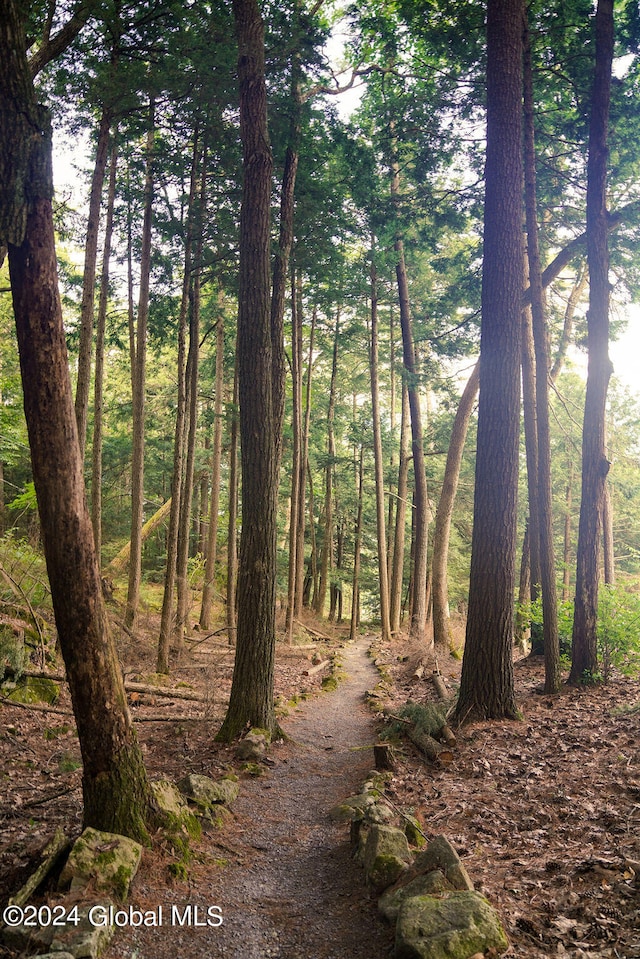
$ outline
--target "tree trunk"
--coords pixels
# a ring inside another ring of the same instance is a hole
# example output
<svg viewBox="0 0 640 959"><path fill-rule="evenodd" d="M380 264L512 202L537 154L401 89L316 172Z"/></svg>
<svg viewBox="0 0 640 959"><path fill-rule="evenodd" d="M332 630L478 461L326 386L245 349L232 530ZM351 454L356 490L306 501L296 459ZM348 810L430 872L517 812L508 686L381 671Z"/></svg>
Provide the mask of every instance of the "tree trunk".
<svg viewBox="0 0 640 959"><path fill-rule="evenodd" d="M398 633L401 625L402 605L402 596L406 531L406 516L408 491L408 481L410 458L409 442L410 428L410 417L407 386L403 381L402 388L402 408L400 434L400 443L398 473L396 519L395 525L390 600L390 622L392 633Z"/></svg>
<svg viewBox="0 0 640 959"><path fill-rule="evenodd" d="M529 277L535 358L535 374L538 468L536 486L543 621L543 637L545 664L545 693L552 694L559 690L561 681L553 532L551 466L551 449L549 415L549 377L550 359L548 331L541 273L538 233L533 84L530 39L525 16L524 71L524 144L525 196Z"/></svg>
<svg viewBox="0 0 640 959"><path fill-rule="evenodd" d="M613 0L598 0L595 19L596 27L595 69L591 109L587 179L587 244L590 285L588 320L588 370L583 429L582 462L582 491L577 552L575 608L572 639L572 665L568 681L573 685L594 682L598 671L597 642L597 619L600 527L606 477L609 469L605 445L605 407L611 368L608 352L609 330L609 264L606 199L607 143L614 33Z"/></svg>
<svg viewBox="0 0 640 959"><path fill-rule="evenodd" d="M109 275L114 213L118 152L115 137L112 143L103 253L96 335L96 353L94 383L94 402L92 458L91 511L96 553L100 564L102 543L102 469L104 350L109 289Z"/></svg>
<svg viewBox="0 0 640 959"><path fill-rule="evenodd" d="M270 216L272 157L268 134L264 52L264 29L257 0L232 0L239 48L238 71L240 90L240 129L243 146L244 185L240 222L240 262L238 324L238 359L242 472L242 526L238 580L238 609L236 657L228 711L217 738L230 741L249 724L275 732L276 724L273 702L277 557L276 522L281 421L278 416L279 375L274 376L274 352L283 349L280 337L271 327Z"/></svg>
<svg viewBox="0 0 640 959"><path fill-rule="evenodd" d="M222 311L217 322L216 339L216 354L213 451L211 470L211 489L209 519L204 582L200 618L200 626L207 631L210 627L212 602L214 595L217 555L218 519L222 453L223 403L224 381L224 321Z"/></svg>
<svg viewBox="0 0 640 959"><path fill-rule="evenodd" d="M134 627L138 611L141 576L142 546L141 535L144 513L144 432L146 378L147 327L149 310L149 291L151 259L154 186L153 164L155 125L155 103L152 95L149 105L149 123L146 146L146 170L144 194L144 213L140 267L140 283L135 348L131 355L133 407L132 446L131 542L128 589L125 613L125 623L130 628Z"/></svg>
<svg viewBox="0 0 640 959"><path fill-rule="evenodd" d="M313 308L309 342L306 383L305 414L304 418L302 438L301 475L299 487L298 530L296 541L296 549L297 553L296 562L297 579L295 593L295 615L298 620L302 612L304 588L304 557L306 522L306 480L309 469L309 452L311 409L311 394L314 344L317 315L317 310Z"/></svg>
<svg viewBox="0 0 640 959"><path fill-rule="evenodd" d="M333 477L335 454L334 424L336 389L338 369L338 347L340 332L340 312L337 313L333 349L332 368L327 416L327 464L325 470L324 531L320 561L319 580L318 589L314 604L314 609L319 615L323 615L329 579L329 572L331 565L333 529Z"/></svg>
<svg viewBox="0 0 640 959"><path fill-rule="evenodd" d="M83 762L84 825L148 840L146 828L152 808L151 792L127 706L121 674L103 602L100 573L86 499L58 285L52 205L51 132L48 113L37 104L24 50L26 45L23 27L14 0L0 0L0 180L3 190L0 202L0 244L7 243L26 417L45 554L60 645L67 672Z"/></svg>
<svg viewBox="0 0 640 959"><path fill-rule="evenodd" d="M84 457L91 376L91 360L93 347L95 290L99 224L104 182L108 157L109 136L112 116L112 112L108 107L103 107L99 126L95 161L89 200L89 210L86 231L82 295L80 310L80 330L77 379L76 386L75 407L81 453Z"/></svg>
<svg viewBox="0 0 640 959"><path fill-rule="evenodd" d="M358 506L354 540L354 559L352 585L352 602L349 640L354 641L356 637L359 615L359 591L361 560L363 505L364 459L364 446L360 445L358 476Z"/></svg>
<svg viewBox="0 0 640 959"><path fill-rule="evenodd" d="M157 660L157 673L169 674L169 655L174 623L174 602L178 546L178 536L181 505L183 495L186 409L186 332L189 301L189 288L191 284L193 215L196 193L199 146L197 133L194 133L194 140L190 182L189 204L185 242L184 269L178 324L177 390L170 519L167 540L167 557L164 580L164 586Z"/></svg>
<svg viewBox="0 0 640 959"><path fill-rule="evenodd" d="M376 501L376 516L380 602L381 636L383 643L391 639L389 582L388 577L385 513L384 471L380 414L378 371L379 358L378 335L378 301L375 256L375 242L372 237L371 250L371 329L369 359L371 387Z"/></svg>
<svg viewBox="0 0 640 959"><path fill-rule="evenodd" d="M541 581L540 558L539 506L537 492L537 482L539 467L536 392L535 351L533 339L531 308L527 306L522 313L522 377L523 411L527 471L528 517L527 523L529 542L530 601L534 602L538 599ZM538 626L531 624L533 649L538 653L542 653L542 635Z"/></svg>
<svg viewBox="0 0 640 959"><path fill-rule="evenodd" d="M569 477L567 483L565 495L565 510L563 536L563 575L562 598L563 602L568 602L570 594L571 570L571 515L574 474L573 461L569 466Z"/></svg>
<svg viewBox="0 0 640 959"><path fill-rule="evenodd" d="M298 581L297 568L298 551L297 547L299 527L298 518L300 503L299 487L303 476L301 471L302 443L302 422L301 413L302 395L301 372L301 343L302 331L299 319L299 304L296 287L294 270L291 286L291 359L292 381L292 467L290 505L289 538L288 591L286 617L286 631L288 643L293 643L293 627L295 616L296 586Z"/></svg>
<svg viewBox="0 0 640 959"><path fill-rule="evenodd" d="M460 692L456 712L458 721L493 718L515 718L518 714L515 698L512 653L513 642L519 436L522 278L522 42L523 6L520 0L487 0L487 130L480 385L469 608Z"/></svg>
<svg viewBox="0 0 640 959"><path fill-rule="evenodd" d="M606 585L614 586L616 581L615 572L615 560L613 530L613 514L610 487L608 480L605 484L603 500L603 511L602 516L603 538L604 580Z"/></svg>
<svg viewBox="0 0 640 959"><path fill-rule="evenodd" d="M449 624L447 566L452 513L457 491L462 457L470 419L479 385L480 365L478 361L475 366L463 392L453 424L440 497L436 514L433 547L432 571L433 621L435 646L440 651L448 649L451 640Z"/></svg>
<svg viewBox="0 0 640 959"><path fill-rule="evenodd" d="M394 246L396 257L396 268L403 346L403 356L407 385L410 412L414 482L415 519L413 549L413 597L410 632L413 638L423 642L425 637L429 508L423 442L423 433L418 374L415 353L403 239L397 236ZM392 197L399 196L398 167L394 164L392 180Z"/></svg>
<svg viewBox="0 0 640 959"><path fill-rule="evenodd" d="M229 644L235 644L236 622L237 560L237 526L238 504L238 481L237 458L238 436L238 379L236 362L234 372L234 386L230 428L229 471L228 529L227 546L227 592L226 596L227 610L227 624Z"/></svg>

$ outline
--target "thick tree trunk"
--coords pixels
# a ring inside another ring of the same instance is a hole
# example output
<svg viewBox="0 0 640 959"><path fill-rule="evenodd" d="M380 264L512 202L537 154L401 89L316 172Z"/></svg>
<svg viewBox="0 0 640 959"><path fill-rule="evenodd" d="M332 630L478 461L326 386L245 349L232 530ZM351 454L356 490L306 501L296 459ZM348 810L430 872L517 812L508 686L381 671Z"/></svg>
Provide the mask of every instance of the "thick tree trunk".
<svg viewBox="0 0 640 959"><path fill-rule="evenodd" d="M570 594L571 572L571 517L574 474L573 462L569 466L569 477L567 483L565 495L565 510L563 534L563 575L562 598L563 602L568 602Z"/></svg>
<svg viewBox="0 0 640 959"><path fill-rule="evenodd" d="M377 282L375 259L375 243L372 239L371 250L371 327L369 360L371 385L376 503L376 517L380 603L381 635L383 642L389 641L391 637L389 590L385 520L385 504L384 471L380 415L380 407L378 373L379 356L378 335L378 305Z"/></svg>
<svg viewBox="0 0 640 959"><path fill-rule="evenodd" d="M118 153L115 137L111 151L110 169L100 290L96 332L96 358L95 363L92 456L91 510L96 554L100 564L102 543L102 469L104 350L109 287L110 259L113 227Z"/></svg>
<svg viewBox="0 0 640 959"><path fill-rule="evenodd" d="M130 628L134 627L138 611L141 576L142 548L141 533L144 515L144 432L146 377L147 329L149 306L154 186L153 164L155 125L155 102L151 96L149 107L149 124L146 147L146 169L144 195L144 211L140 268L140 283L137 322L134 349L131 354L131 369L133 404L132 445L131 542L128 589L125 613L125 623Z"/></svg>
<svg viewBox="0 0 640 959"><path fill-rule="evenodd" d="M242 479L242 526L238 580L238 609L236 657L228 711L218 737L229 741L250 724L275 732L276 724L273 700L277 556L276 522L281 421L278 417L278 384L274 387L274 352L283 348L271 326L270 213L272 158L268 132L264 53L264 29L257 0L232 0L239 48L238 71L240 90L240 128L243 147L244 182L240 224L240 263L238 333L238 349Z"/></svg>
<svg viewBox="0 0 640 959"><path fill-rule="evenodd" d="M603 500L602 525L603 531L603 550L604 572L604 583L611 586L615 585L616 578L615 573L615 561L613 527L613 513L609 483L608 480L605 484Z"/></svg>
<svg viewBox="0 0 640 959"><path fill-rule="evenodd" d="M606 201L607 146L612 61L614 41L613 0L598 0L596 15L596 46L594 82L592 96L587 177L587 243L590 285L588 320L588 371L583 430L582 463L582 490L577 553L575 609L572 638L572 664L569 680L571 684L594 682L598 671L597 640L597 619L600 531L605 482L609 467L605 445L605 417L606 399L611 367L608 353L609 331L609 265Z"/></svg>
<svg viewBox="0 0 640 959"><path fill-rule="evenodd" d="M67 672L83 762L84 824L145 840L152 802L143 762L128 710L121 674L106 614L85 491L58 286L52 206L51 133L48 115L36 102L25 54L26 45L22 24L14 0L0 0L0 242L7 242L15 318L34 480L39 508L43 542L60 645Z"/></svg>
<svg viewBox="0 0 640 959"><path fill-rule="evenodd" d="M523 5L520 0L487 0L487 137L479 413L469 607L460 691L456 712L457 721L517 716L512 657L513 642L520 394L522 271L522 45Z"/></svg>
<svg viewBox="0 0 640 959"><path fill-rule="evenodd" d="M469 424L479 386L480 366L477 362L463 392L456 414L451 435L440 497L436 514L433 547L432 570L432 582L434 640L437 650L447 650L451 641L449 623L447 565L452 513L457 491L463 452Z"/></svg>
<svg viewBox="0 0 640 959"><path fill-rule="evenodd" d="M537 482L539 466L537 419L535 381L535 352L532 327L531 308L527 306L522 313L522 377L523 411L527 473L527 486L529 511L527 524L529 540L530 599L533 603L538 599L541 581L540 558L539 506L537 492ZM532 627L533 646L538 653L542 653L542 637L535 623Z"/></svg>

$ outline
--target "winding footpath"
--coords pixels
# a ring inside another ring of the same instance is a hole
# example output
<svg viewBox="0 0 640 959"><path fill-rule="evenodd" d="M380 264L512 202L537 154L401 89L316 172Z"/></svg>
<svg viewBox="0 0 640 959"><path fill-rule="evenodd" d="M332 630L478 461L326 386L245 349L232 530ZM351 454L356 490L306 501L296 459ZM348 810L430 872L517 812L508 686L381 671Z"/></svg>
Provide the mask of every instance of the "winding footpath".
<svg viewBox="0 0 640 959"><path fill-rule="evenodd" d="M198 878L188 900L165 887L154 890L149 883L137 892L138 908L157 908L154 896L166 903L165 915L171 912L171 902L198 906L205 917L208 905L220 906L224 922L218 927L183 927L166 922L161 929L121 929L106 955L110 959L165 959L206 957L221 959L389 959L392 947L393 933L380 917L365 885L363 870L352 860L347 825L330 822L329 809L358 790L373 765L374 725L362 698L365 690L375 684L375 672L364 641L346 648L341 655L346 677L333 692L323 693L303 705L282 724L290 740L269 750L275 765L257 780L243 781L240 797L234 805L235 820L229 841L235 855L224 867L213 868Z"/></svg>

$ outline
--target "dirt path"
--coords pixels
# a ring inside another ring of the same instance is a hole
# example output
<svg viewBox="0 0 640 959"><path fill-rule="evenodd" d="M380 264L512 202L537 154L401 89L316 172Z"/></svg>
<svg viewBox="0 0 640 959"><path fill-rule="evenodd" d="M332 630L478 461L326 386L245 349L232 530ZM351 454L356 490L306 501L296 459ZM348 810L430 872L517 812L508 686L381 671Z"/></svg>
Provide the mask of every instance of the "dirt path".
<svg viewBox="0 0 640 959"><path fill-rule="evenodd" d="M375 682L374 668L368 658L366 641L344 650L343 663L347 677L335 691L315 697L282 724L291 741L271 749L275 765L261 778L243 783L241 795L234 807L236 819L227 838L233 857L225 867L201 868L188 899L182 890L146 883L134 891L131 902L141 909L155 909L163 903L163 929L122 929L108 953L109 959L126 956L141 959L208 957L215 959L345 959L384 959L390 955L393 934L379 917L364 882L362 869L352 861L345 824L334 825L328 818L329 808L359 789L373 763L374 724L363 702L363 692ZM208 905L220 905L224 921L220 928L184 928L169 921L172 903L182 908L185 903L199 906L204 917Z"/></svg>

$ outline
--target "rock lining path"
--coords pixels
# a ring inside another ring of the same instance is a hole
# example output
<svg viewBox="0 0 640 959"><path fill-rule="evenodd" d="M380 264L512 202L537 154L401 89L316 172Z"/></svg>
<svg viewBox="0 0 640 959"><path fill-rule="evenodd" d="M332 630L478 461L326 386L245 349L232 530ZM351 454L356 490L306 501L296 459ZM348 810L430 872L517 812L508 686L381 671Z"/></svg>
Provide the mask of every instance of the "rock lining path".
<svg viewBox="0 0 640 959"><path fill-rule="evenodd" d="M133 893L132 903L149 910L164 902L166 916L172 904L221 905L224 920L220 928L182 928L165 924L162 929L121 930L107 954L108 959L149 959L209 957L223 959L389 959L394 935L380 916L365 884L363 870L352 860L346 825L329 821L328 810L343 799L358 791L373 765L374 723L363 701L363 692L375 684L376 675L364 640L341 652L345 677L336 690L314 697L281 724L291 741L271 747L270 754L276 763L261 778L242 782L241 794L234 806L233 842L240 853L238 859L200 879L187 901L179 890L147 885Z"/></svg>

